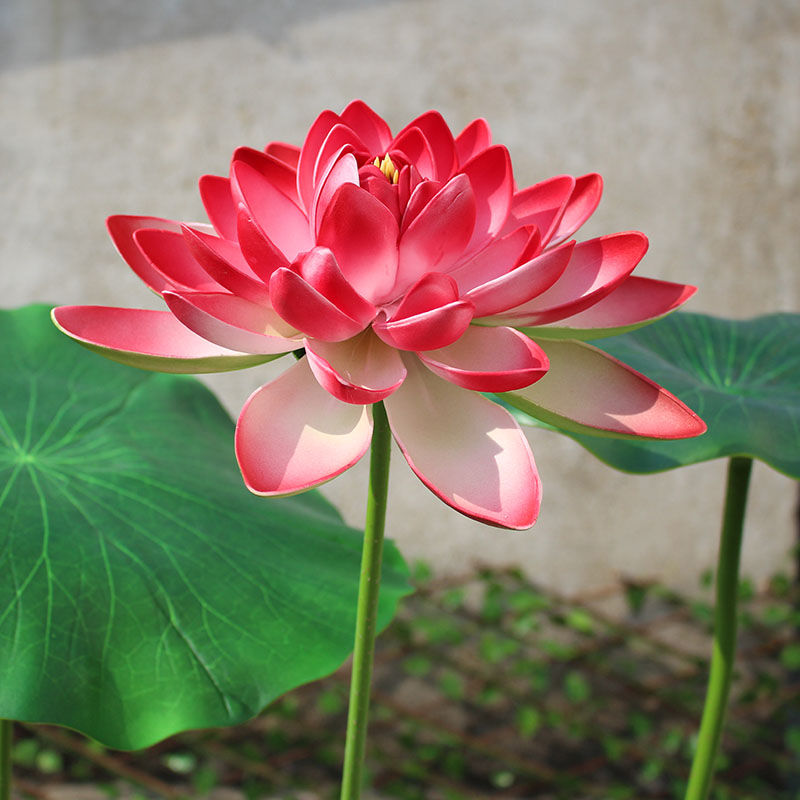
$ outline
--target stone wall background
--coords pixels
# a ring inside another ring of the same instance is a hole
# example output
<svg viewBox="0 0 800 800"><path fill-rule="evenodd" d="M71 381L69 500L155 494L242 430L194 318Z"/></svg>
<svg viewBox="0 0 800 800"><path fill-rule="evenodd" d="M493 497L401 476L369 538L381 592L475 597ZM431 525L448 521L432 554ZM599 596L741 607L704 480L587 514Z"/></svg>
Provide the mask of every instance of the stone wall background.
<svg viewBox="0 0 800 800"><path fill-rule="evenodd" d="M509 145L520 185L563 172L602 172L606 196L581 238L632 228L646 232L652 245L639 273L652 277L695 283L701 288L688 309L735 317L800 308L800 12L795 0L674 0L669 3L622 0L359 0L236 1L176 0L0 0L0 216L0 304L6 308L34 301L158 307L155 300L116 255L102 225L109 213L140 213L179 219L203 218L195 181L203 172L225 173L231 151L240 144L259 146L272 139L300 142L317 112L361 96L397 128L425 109L437 107L456 131L477 115L489 119L496 141ZM545 492L541 519L530 532L512 533L487 528L451 512L421 485L398 455L394 460L389 531L410 558L425 557L441 572L460 572L475 563L518 564L537 579L564 592L605 584L621 575L660 578L676 588L692 590L715 557L725 464L718 461L652 477L624 476L598 464L574 443L541 431L530 433ZM756 464L747 521L743 571L757 580L788 566L796 491L792 481ZM356 525L362 521L367 467L364 462L323 489ZM283 369L281 365L213 377L209 381L234 415L254 386Z"/></svg>

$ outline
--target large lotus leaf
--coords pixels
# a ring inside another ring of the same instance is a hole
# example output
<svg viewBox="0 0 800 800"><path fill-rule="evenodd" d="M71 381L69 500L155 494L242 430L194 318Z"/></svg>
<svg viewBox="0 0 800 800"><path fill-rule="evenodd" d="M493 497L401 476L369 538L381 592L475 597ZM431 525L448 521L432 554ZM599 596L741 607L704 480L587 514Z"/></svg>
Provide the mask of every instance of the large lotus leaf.
<svg viewBox="0 0 800 800"><path fill-rule="evenodd" d="M233 454L233 423L210 392L192 378L146 373L104 360L78 347L52 327L45 307L0 312L0 694L0 717L67 725L120 749L141 747L180 730L237 723L250 717L283 692L335 670L352 648L362 534L345 526L335 509L315 492L280 500L257 499L245 490ZM405 565L391 544L387 549L379 623L385 627L407 586Z"/></svg>
<svg viewBox="0 0 800 800"><path fill-rule="evenodd" d="M637 473L655 472L721 457L746 456L759 459L791 477L800 479L800 315L787 313L772 314L745 321L727 320L705 315L679 312L651 325L626 334L592 342L670 390L703 418L709 430L700 437L676 441L618 440L565 432L603 461L621 470ZM536 424L530 417L515 411L518 420Z"/></svg>

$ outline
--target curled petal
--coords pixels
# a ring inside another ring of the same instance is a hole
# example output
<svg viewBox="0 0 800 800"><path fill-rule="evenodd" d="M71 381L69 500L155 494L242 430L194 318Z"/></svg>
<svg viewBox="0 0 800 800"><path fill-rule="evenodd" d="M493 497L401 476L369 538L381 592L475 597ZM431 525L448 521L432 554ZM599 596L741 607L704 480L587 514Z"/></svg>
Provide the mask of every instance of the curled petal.
<svg viewBox="0 0 800 800"><path fill-rule="evenodd" d="M340 310L364 326L374 319L377 312L376 308L356 292L343 275L333 254L328 248L316 247L296 262L292 267L311 286L334 304Z"/></svg>
<svg viewBox="0 0 800 800"><path fill-rule="evenodd" d="M244 297L257 303L268 303L268 287L252 270L242 254L239 244L219 237L206 234L184 224L181 228L184 239L192 256L211 277L221 286L237 295Z"/></svg>
<svg viewBox="0 0 800 800"><path fill-rule="evenodd" d="M491 146L491 134L490 127L484 118L478 118L469 123L455 139L455 143L458 161L461 166L479 153Z"/></svg>
<svg viewBox="0 0 800 800"><path fill-rule="evenodd" d="M449 127L440 113L435 110L431 110L419 116L406 126L398 135L397 139L401 141L405 131L416 128L421 132L427 143L433 161L433 179L442 182L450 178L457 164L454 139ZM398 145L398 149L403 150L402 146Z"/></svg>
<svg viewBox="0 0 800 800"><path fill-rule="evenodd" d="M285 322L308 336L325 341L345 341L363 330L366 324L351 317L309 283L297 272L289 268L280 268L273 273L270 282L270 299L273 307Z"/></svg>
<svg viewBox="0 0 800 800"><path fill-rule="evenodd" d="M325 110L319 114L310 128L301 149L297 165L297 181L298 193L304 208L310 209L314 194L314 170L320 149L328 134L333 127L341 122L341 118L331 110Z"/></svg>
<svg viewBox="0 0 800 800"><path fill-rule="evenodd" d="M371 412L369 407L340 402L320 386L303 358L275 380L255 391L244 405L236 427L235 450L245 483L252 492L265 496L297 493L330 480L356 463L369 447L372 430Z"/></svg>
<svg viewBox="0 0 800 800"><path fill-rule="evenodd" d="M459 300L435 309L397 320L386 321L379 318L373 325L373 330L385 343L400 350L417 351L431 350L446 347L461 337L467 329L472 319L474 307L468 300Z"/></svg>
<svg viewBox="0 0 800 800"><path fill-rule="evenodd" d="M474 302L476 318L498 314L526 302L539 295L553 285L563 274L570 260L575 242L570 242L562 247L547 251L528 262L515 268L509 272L469 291L464 297Z"/></svg>
<svg viewBox="0 0 800 800"><path fill-rule="evenodd" d="M476 199L469 181L464 175L458 175L446 184L426 205L400 237L397 278L393 293L399 293L426 273L436 271L445 272L462 256L472 234L476 216Z"/></svg>
<svg viewBox="0 0 800 800"><path fill-rule="evenodd" d="M510 211L514 186L514 181L510 157L506 148L502 146L492 146L481 152L469 161L460 170L469 178L476 200L477 214L472 238L468 250L479 249L488 238L497 234L503 229Z"/></svg>
<svg viewBox="0 0 800 800"><path fill-rule="evenodd" d="M575 315L562 319L555 325L524 329L526 334L536 337L586 340L620 334L651 323L672 312L690 298L696 291L696 287L635 276L629 276L610 294L589 308Z"/></svg>
<svg viewBox="0 0 800 800"><path fill-rule="evenodd" d="M291 260L299 253L307 250L313 245L307 217L297 205L253 167L243 162L234 162L232 166L232 182L235 196L244 204L259 227L270 239L283 255Z"/></svg>
<svg viewBox="0 0 800 800"><path fill-rule="evenodd" d="M244 354L213 344L189 330L171 312L134 309L91 306L66 306L55 308L51 314L57 327L84 346L112 360L138 368L162 372L190 374L220 372L246 368L270 361L278 356Z"/></svg>
<svg viewBox="0 0 800 800"><path fill-rule="evenodd" d="M574 247L569 263L561 276L551 287L528 302L494 317L499 323L519 327L544 325L576 314L590 307L615 290L630 274L644 255L648 246L647 238L639 232L628 232L606 236L580 243Z"/></svg>
<svg viewBox="0 0 800 800"><path fill-rule="evenodd" d="M575 177L562 174L526 188L514 194L510 214L506 224L507 230L521 225L536 225L540 231L542 243L546 245L558 227L576 185Z"/></svg>
<svg viewBox="0 0 800 800"><path fill-rule="evenodd" d="M134 235L138 230L151 228L179 232L181 223L160 218L125 215L112 215L106 219L106 227L118 252L138 276L150 289L160 294L165 288L169 288L173 284L160 270L156 269L134 241Z"/></svg>
<svg viewBox="0 0 800 800"><path fill-rule="evenodd" d="M293 144L273 141L267 144L264 149L265 153L281 161L296 171L300 154L300 148Z"/></svg>
<svg viewBox="0 0 800 800"><path fill-rule="evenodd" d="M392 140L391 132L387 123L362 100L354 100L348 104L340 116L342 121L352 129L359 137L371 154L382 155L386 153Z"/></svg>
<svg viewBox="0 0 800 800"><path fill-rule="evenodd" d="M199 180L199 190L202 202L209 219L217 233L225 239L236 240L236 206L232 197L231 186L229 178L215 175L204 175Z"/></svg>
<svg viewBox="0 0 800 800"><path fill-rule="evenodd" d="M426 180L417 184L404 207L402 214L401 235L405 233L409 226L432 200L437 193L441 190L442 186L440 182L432 180ZM388 184L385 180L383 184Z"/></svg>
<svg viewBox="0 0 800 800"><path fill-rule="evenodd" d="M192 255L179 227L178 231L144 228L134 231L133 240L152 268L166 279L166 284L163 288L174 288L179 290L202 291L219 291L223 288L197 261Z"/></svg>
<svg viewBox="0 0 800 800"><path fill-rule="evenodd" d="M289 338L297 334L270 308L230 294L192 293L177 293L165 291L164 298L173 314L187 327L208 341L242 353L267 354L282 354L304 347L301 340Z"/></svg>
<svg viewBox="0 0 800 800"><path fill-rule="evenodd" d="M540 482L529 446L518 425L507 411L478 394L460 388L442 380L421 366L415 357L407 357L408 376L402 386L384 402L393 434L411 468L428 488L450 506L469 517L496 526L514 529L526 529L534 523L538 514L541 493Z"/></svg>
<svg viewBox="0 0 800 800"><path fill-rule="evenodd" d="M383 298L393 285L397 269L397 240L398 230L396 218L383 203L368 192L347 182L338 188L323 215L316 244L330 248L344 276L359 294L372 302Z"/></svg>
<svg viewBox="0 0 800 800"><path fill-rule="evenodd" d="M494 239L478 253L470 257L453 270L449 274L458 284L460 294L465 294L469 291L509 272L519 263L519 259L526 251L532 236L539 236L535 229L520 227L503 237Z"/></svg>
<svg viewBox="0 0 800 800"><path fill-rule="evenodd" d="M436 167L429 143L421 131L414 126L406 129L394 139L390 147L392 155L399 153L401 158L397 160L413 165L423 179L436 179Z"/></svg>
<svg viewBox="0 0 800 800"><path fill-rule="evenodd" d="M326 171L317 184L310 219L311 226L316 235L319 231L320 223L325 211L337 189L346 182L359 187L359 172L355 158L351 153L342 153L337 157L332 159ZM389 188L386 180L382 175L384 185Z"/></svg>
<svg viewBox="0 0 800 800"><path fill-rule="evenodd" d="M697 436L705 431L706 426L695 413L667 391L631 368L591 345L571 340L539 341L550 360L550 368L543 378L531 386L503 395L508 402L533 416L570 431L623 438L635 437L673 439Z"/></svg>
<svg viewBox="0 0 800 800"><path fill-rule="evenodd" d="M550 245L555 245L567 239L575 233L591 215L597 207L601 199L603 186L602 177L595 172L576 178L576 183L568 201L567 205Z"/></svg>
<svg viewBox="0 0 800 800"><path fill-rule="evenodd" d="M420 360L437 375L463 388L481 392L504 392L525 387L540 379L547 372L548 362L546 354L538 345L526 336L513 329L501 327L490 328L471 325L457 341L445 348L417 353Z"/></svg>
<svg viewBox="0 0 800 800"><path fill-rule="evenodd" d="M329 343L317 340L305 340L306 354L311 369L321 386L339 400L349 403L370 404L385 399L401 385L406 375L406 369L399 353L382 342L368 330L344 342Z"/></svg>
<svg viewBox="0 0 800 800"><path fill-rule="evenodd" d="M267 284L273 272L278 268L288 266L289 261L264 232L253 218L247 208L242 204L238 208L237 225L238 244L243 257L254 274L263 282Z"/></svg>
<svg viewBox="0 0 800 800"><path fill-rule="evenodd" d="M233 152L232 163L242 162L249 165L258 172L274 187L280 191L295 204L299 204L296 183L296 170L276 157L249 147L239 147Z"/></svg>
<svg viewBox="0 0 800 800"><path fill-rule="evenodd" d="M441 273L432 272L425 275L409 288L402 300L391 316L392 320L397 320L433 310L459 299L458 287L454 279Z"/></svg>

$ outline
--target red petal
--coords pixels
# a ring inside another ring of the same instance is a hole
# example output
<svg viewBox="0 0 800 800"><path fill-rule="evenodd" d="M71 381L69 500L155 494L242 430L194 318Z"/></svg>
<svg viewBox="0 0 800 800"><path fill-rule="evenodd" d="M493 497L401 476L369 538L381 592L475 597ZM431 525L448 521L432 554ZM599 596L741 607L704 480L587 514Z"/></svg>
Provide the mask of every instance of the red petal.
<svg viewBox="0 0 800 800"><path fill-rule="evenodd" d="M538 345L522 333L506 327L496 327L492 328L470 325L461 338L446 348L418 353L420 360L437 375L463 388L481 392L504 392L529 386L545 374L548 367L548 358Z"/></svg>
<svg viewBox="0 0 800 800"><path fill-rule="evenodd" d="M462 165L491 145L491 132L488 124L484 118L478 118L469 123L455 139L456 150L459 164Z"/></svg>
<svg viewBox="0 0 800 800"><path fill-rule="evenodd" d="M265 354L281 354L303 347L302 341L287 338L298 333L289 327L272 309L232 295L205 293L175 293L166 291L164 297L172 313L187 327L208 341L239 352Z"/></svg>
<svg viewBox="0 0 800 800"><path fill-rule="evenodd" d="M397 221L385 205L368 192L351 184L344 184L336 191L323 216L316 244L328 247L334 254L343 274L359 294L372 302L383 299L394 283L397 269Z"/></svg>
<svg viewBox="0 0 800 800"><path fill-rule="evenodd" d="M475 306L475 317L479 318L499 314L520 305L538 296L553 285L564 273L570 261L574 247L574 241L553 250L549 250L525 264L517 267L507 273L467 292L465 298L471 300Z"/></svg>
<svg viewBox="0 0 800 800"><path fill-rule="evenodd" d="M88 348L108 358L134 367L162 372L192 374L227 371L249 367L271 360L274 356L244 354L213 344L189 330L171 312L134 309L88 306L67 306L54 309L52 314L55 324L65 333Z"/></svg>
<svg viewBox="0 0 800 800"><path fill-rule="evenodd" d="M462 256L475 226L476 200L468 179L463 175L458 175L446 184L419 214L400 238L397 279L392 294L398 294L426 273L434 271L445 272Z"/></svg>
<svg viewBox="0 0 800 800"><path fill-rule="evenodd" d="M433 161L433 173L431 177L440 182L446 182L452 175L456 166L456 152L453 136L445 120L439 112L432 110L421 115L411 122L399 133L392 147L396 147L410 155L402 145L402 138L405 132L416 128L421 132L427 143Z"/></svg>
<svg viewBox="0 0 800 800"><path fill-rule="evenodd" d="M342 403L322 388L314 378L305 359L301 359L278 378L254 392L244 405L237 424L235 438L236 454L245 483L252 492L262 495L294 494L329 480L355 464L365 453L371 441L372 423L369 407Z"/></svg>
<svg viewBox="0 0 800 800"><path fill-rule="evenodd" d="M338 399L346 403L369 404L385 399L401 385L406 375L406 369L398 352L384 344L369 330L345 342L329 343L316 340L305 340L306 353L311 369L321 386Z"/></svg>
<svg viewBox="0 0 800 800"><path fill-rule="evenodd" d="M165 277L169 288L186 289L194 291L220 291L223 287L209 275L193 257L181 232L142 228L134 232L133 238L135 243L154 269Z"/></svg>
<svg viewBox="0 0 800 800"><path fill-rule="evenodd" d="M280 191L295 204L299 206L299 199L297 194L296 177L296 170L275 157L249 147L239 147L234 152L232 159L232 165L239 162L247 164L258 172L274 187Z"/></svg>
<svg viewBox="0 0 800 800"><path fill-rule="evenodd" d="M380 116L361 100L355 100L348 104L341 114L341 118L360 138L371 154L376 155L382 155L386 153L392 138L389 126Z"/></svg>
<svg viewBox="0 0 800 800"><path fill-rule="evenodd" d="M234 192L247 208L253 219L273 243L288 260L292 260L300 253L309 249L313 244L308 221L304 213L281 191L249 165L242 162L235 162L232 166L232 179Z"/></svg>
<svg viewBox="0 0 800 800"><path fill-rule="evenodd" d="M600 350L582 342L566 340L548 340L541 343L550 360L550 369L545 377L531 386L507 395L509 402L537 418L575 432L594 433L598 430L620 435L665 439L693 437L702 433L707 428L697 415L667 391L631 368Z"/></svg>
<svg viewBox="0 0 800 800"><path fill-rule="evenodd" d="M289 144L281 142L269 142L264 149L266 154L278 159L296 171L300 154L300 148L293 144Z"/></svg>
<svg viewBox="0 0 800 800"><path fill-rule="evenodd" d="M510 216L506 224L506 229L512 229L520 225L536 225L541 234L541 240L546 246L560 222L576 184L575 178L568 175L560 175L526 188L514 194Z"/></svg>
<svg viewBox="0 0 800 800"><path fill-rule="evenodd" d="M528 528L535 522L540 505L541 485L527 440L517 424L506 410L478 394L460 388L440 379L421 366L415 357L407 358L408 375L402 386L384 402L393 434L411 468L428 488L447 504L466 516L496 526L514 529Z"/></svg>
<svg viewBox="0 0 800 800"><path fill-rule="evenodd" d="M267 286L252 270L242 255L237 243L206 234L183 224L182 233L187 246L192 256L217 283L235 294L258 303L267 303L269 295Z"/></svg>
<svg viewBox="0 0 800 800"><path fill-rule="evenodd" d="M236 240L236 207L232 197L230 180L226 177L211 175L203 175L199 180L199 190L202 202L210 221L220 236L232 240Z"/></svg>
<svg viewBox="0 0 800 800"><path fill-rule="evenodd" d="M379 319L373 325L373 330L384 342L398 349L412 351L424 351L446 347L461 337L467 329L473 316L473 304L463 299L435 309L401 319L386 322Z"/></svg>
<svg viewBox="0 0 800 800"><path fill-rule="evenodd" d="M551 243L553 245L565 240L574 234L591 215L599 204L602 194L603 184L601 176L595 172L577 178L575 187L570 197L560 223Z"/></svg>
<svg viewBox="0 0 800 800"><path fill-rule="evenodd" d="M351 318L318 291L308 284L297 272L287 268L280 268L273 273L270 282L270 296L273 307L288 324L301 331L308 336L325 341L342 341L350 338L363 330L365 325Z"/></svg>
<svg viewBox="0 0 800 800"><path fill-rule="evenodd" d="M174 281L169 279L162 271L154 267L150 259L148 259L133 239L137 231L144 229L164 230L176 233L180 233L180 223L160 218L124 215L109 216L106 222L107 229L116 248L122 257L145 284L154 291L160 294L164 289L175 285Z"/></svg>
<svg viewBox="0 0 800 800"><path fill-rule="evenodd" d="M480 153L469 161L460 170L469 178L475 197L477 213L473 235L468 249L477 249L490 237L496 235L504 226L511 207L514 183L510 157L506 148L502 146L492 146Z"/></svg>

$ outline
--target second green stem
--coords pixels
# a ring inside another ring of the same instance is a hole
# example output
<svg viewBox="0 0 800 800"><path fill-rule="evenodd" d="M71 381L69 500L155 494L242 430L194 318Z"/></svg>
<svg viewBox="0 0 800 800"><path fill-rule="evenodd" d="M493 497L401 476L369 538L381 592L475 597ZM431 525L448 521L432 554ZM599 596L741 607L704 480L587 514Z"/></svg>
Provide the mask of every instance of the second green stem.
<svg viewBox="0 0 800 800"><path fill-rule="evenodd" d="M739 568L744 518L753 459L746 457L735 457L730 459L716 580L716 592L713 649L707 691L697 745L686 794L686 800L706 800L711 787L722 733L736 651Z"/></svg>
<svg viewBox="0 0 800 800"><path fill-rule="evenodd" d="M371 447L369 489L357 610L356 627L341 795L341 800L358 800L361 794L371 680L376 630L388 486L391 435L384 405L380 402L373 405L374 426Z"/></svg>

